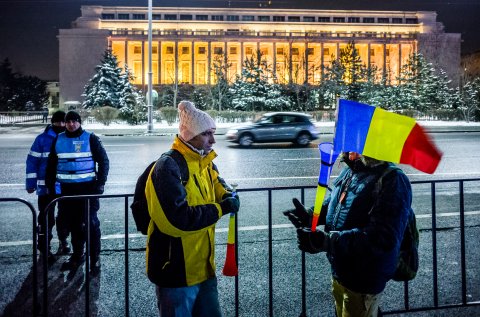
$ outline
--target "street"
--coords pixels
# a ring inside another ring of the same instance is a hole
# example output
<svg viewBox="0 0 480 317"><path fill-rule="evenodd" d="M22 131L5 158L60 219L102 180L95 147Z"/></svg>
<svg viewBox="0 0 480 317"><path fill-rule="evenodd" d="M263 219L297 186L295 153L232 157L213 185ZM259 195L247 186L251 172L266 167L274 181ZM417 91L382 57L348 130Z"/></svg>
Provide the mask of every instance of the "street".
<svg viewBox="0 0 480 317"><path fill-rule="evenodd" d="M218 135L215 150L219 156L215 160L221 175L227 182L238 183L242 205L238 217L240 312L241 316L268 316L268 248L269 234L268 197L266 191L250 191L256 188L268 188L316 185L320 160L317 148L318 142L331 141L331 135L325 135L307 148L296 147L288 143L255 145L246 149L225 141L222 135ZM292 207L291 198L300 196L300 190L282 190L272 192L272 217L274 316L300 315L300 252L296 249L295 232L281 212ZM123 314L124 264L124 199L101 199L100 217L102 232L102 274L96 287L95 307L98 316L116 316ZM17 304L22 282L26 280L31 264L31 217L28 210L18 204L4 202L0 207L2 220L0 224L0 262L2 269L0 300L0 312L10 303ZM156 136L101 137L110 159L110 172L105 194L132 194L138 176L148 164L170 147L172 135ZM443 278L439 287L447 302L458 302L458 276L448 276L448 272L459 265L458 234L459 219L458 214L458 182L436 184L436 226L442 229L437 238L442 244L438 257ZM464 133L452 132L432 135L444 155L435 175L424 174L406 166L401 166L413 182L417 181L480 178L480 151L479 132ZM25 192L24 187L25 159L35 135L0 136L0 158L4 167L0 172L0 197L18 197L30 201L36 208L36 197ZM144 259L145 237L137 234L131 215L128 225L130 258L130 314L134 316L156 316L154 289L145 276ZM480 299L479 266L471 264L480 262L477 245L480 241L478 230L480 226L480 181L464 183L465 198L468 274L472 279L468 299ZM414 208L421 233L422 268L418 278L412 283L420 289L431 291L431 194L430 184L414 184ZM307 255L307 272L317 272L308 276L308 316L332 316L332 307L319 308L330 302L329 291L329 270L324 256ZM225 316L233 316L233 279L221 275L225 253L226 235L228 224L225 218L217 224L217 266L220 295ZM58 270L63 258L57 261L51 272L51 283L59 283L60 289L73 286ZM402 304L400 283L389 283L389 295L399 299L388 300L390 309ZM83 314L83 306L74 301L69 306L69 314L78 313ZM306 205L312 205L315 192L310 188L305 195ZM332 176L337 176L340 168L336 163ZM424 305L421 298L414 297L414 303ZM81 282L76 281L76 294L81 290Z"/></svg>

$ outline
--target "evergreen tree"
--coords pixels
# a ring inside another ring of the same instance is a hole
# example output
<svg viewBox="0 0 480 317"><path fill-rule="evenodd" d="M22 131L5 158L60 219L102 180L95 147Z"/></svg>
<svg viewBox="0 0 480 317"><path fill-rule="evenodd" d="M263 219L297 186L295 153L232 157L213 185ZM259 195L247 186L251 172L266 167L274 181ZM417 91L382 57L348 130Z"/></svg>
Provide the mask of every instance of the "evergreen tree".
<svg viewBox="0 0 480 317"><path fill-rule="evenodd" d="M213 66L213 70L215 78L215 84L210 87L210 93L212 109L217 109L218 111L222 111L222 106L225 108L229 106L231 102L230 100L231 98L229 90L230 90L228 79L227 77L229 68L231 68L231 64L226 59L224 55L216 55L214 59Z"/></svg>
<svg viewBox="0 0 480 317"><path fill-rule="evenodd" d="M85 87L84 95L85 99L83 103L83 108L93 108L105 106L110 106L118 109L121 108L120 102L123 86L125 82L122 78L122 71L118 64L117 58L113 54L111 50L107 49L104 53L102 63L94 68L96 72Z"/></svg>
<svg viewBox="0 0 480 317"><path fill-rule="evenodd" d="M267 62L263 59L259 50L257 54L245 59L242 69L241 76L237 76L237 78L230 89L230 93L233 95L232 104L236 110L251 111L264 111L267 95L267 90L269 85L268 80L269 78Z"/></svg>
<svg viewBox="0 0 480 317"><path fill-rule="evenodd" d="M145 99L141 93L135 87L132 83L134 78L129 69L127 65L125 65L125 71L120 77L119 87L121 88L119 100L120 115L130 124L137 124L147 121L147 107L145 103Z"/></svg>
<svg viewBox="0 0 480 317"><path fill-rule="evenodd" d="M13 72L10 61L6 58L0 65L0 111L13 111L11 110L23 111L27 110L26 107L28 105L29 110L41 110L48 102L48 93L46 89L47 85L46 81L40 79L34 76L25 76Z"/></svg>

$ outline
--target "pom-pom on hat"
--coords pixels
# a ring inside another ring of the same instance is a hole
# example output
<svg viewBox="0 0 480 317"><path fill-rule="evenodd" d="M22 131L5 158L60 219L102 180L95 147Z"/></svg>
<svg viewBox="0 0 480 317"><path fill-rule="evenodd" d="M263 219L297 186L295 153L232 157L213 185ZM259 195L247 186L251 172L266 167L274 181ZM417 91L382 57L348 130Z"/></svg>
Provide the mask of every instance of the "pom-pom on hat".
<svg viewBox="0 0 480 317"><path fill-rule="evenodd" d="M201 133L206 131L210 129L217 129L214 120L206 113L196 108L192 102L188 101L181 101L178 106L179 116L180 120L179 127L179 132L180 136L183 140L188 142L193 138Z"/></svg>
<svg viewBox="0 0 480 317"><path fill-rule="evenodd" d="M79 122L81 125L81 119L80 115L76 112L72 110L73 111L68 111L65 116L65 122L70 121L70 120Z"/></svg>
<svg viewBox="0 0 480 317"><path fill-rule="evenodd" d="M64 122L65 120L65 115L66 115L64 111L60 110L59 110L55 112L54 112L51 118L51 123L60 122Z"/></svg>

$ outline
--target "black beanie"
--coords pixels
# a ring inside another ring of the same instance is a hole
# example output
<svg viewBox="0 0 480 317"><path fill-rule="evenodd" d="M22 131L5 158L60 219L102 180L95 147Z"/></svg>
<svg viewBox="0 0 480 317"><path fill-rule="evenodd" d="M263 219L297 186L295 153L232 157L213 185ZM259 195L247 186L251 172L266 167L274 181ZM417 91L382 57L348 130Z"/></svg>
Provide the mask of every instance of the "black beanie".
<svg viewBox="0 0 480 317"><path fill-rule="evenodd" d="M81 125L81 118L79 114L77 112L73 111L68 111L65 116L65 122L66 122L70 120L79 122Z"/></svg>
<svg viewBox="0 0 480 317"><path fill-rule="evenodd" d="M59 110L54 113L53 114L51 118L51 123L60 122L64 122L65 120L65 115L66 115L64 111L60 110Z"/></svg>

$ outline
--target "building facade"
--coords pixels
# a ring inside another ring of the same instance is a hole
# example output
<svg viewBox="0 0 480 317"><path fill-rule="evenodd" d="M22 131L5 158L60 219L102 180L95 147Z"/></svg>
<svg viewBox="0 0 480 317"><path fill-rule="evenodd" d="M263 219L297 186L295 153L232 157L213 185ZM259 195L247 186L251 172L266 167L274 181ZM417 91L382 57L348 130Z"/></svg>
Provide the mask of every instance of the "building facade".
<svg viewBox="0 0 480 317"><path fill-rule="evenodd" d="M393 82L410 55L415 52L421 53L437 67L445 70L454 83L458 83L460 68L460 34L445 33L442 24L436 21L436 13L421 11L362 11L274 9L268 8L249 9L239 8L190 8L154 7L152 14L152 81L154 85L185 83L196 85L207 85L215 82L214 63L228 63L228 78L232 81L239 74L244 60L260 51L280 83L317 84L321 82L324 68L350 43L354 44L364 64L375 66L380 74L387 75ZM82 99L83 88L94 73L94 69L99 63L106 48L111 48L123 68L126 63L135 76L134 83L143 86L148 84L149 68L148 7L81 6L82 15L72 24L72 28L59 30L59 40L60 102Z"/></svg>

